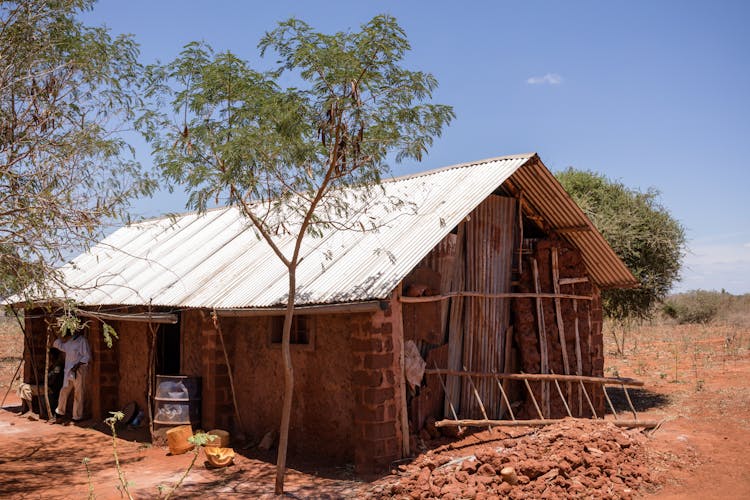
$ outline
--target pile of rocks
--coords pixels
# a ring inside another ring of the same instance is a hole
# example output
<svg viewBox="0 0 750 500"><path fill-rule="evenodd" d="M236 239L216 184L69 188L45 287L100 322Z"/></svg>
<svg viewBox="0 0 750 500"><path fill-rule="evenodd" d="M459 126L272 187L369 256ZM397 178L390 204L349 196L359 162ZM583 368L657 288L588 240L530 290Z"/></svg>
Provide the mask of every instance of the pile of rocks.
<svg viewBox="0 0 750 500"><path fill-rule="evenodd" d="M632 498L638 490L652 482L651 474L643 463L642 444L645 437L640 431L626 431L606 422L567 419L562 422L516 438L508 437L470 448L474 455L466 456L465 449L449 448L430 451L411 464L400 467L400 474L371 492L373 498L441 498L446 499L473 498L477 499L502 497L513 498Z"/></svg>

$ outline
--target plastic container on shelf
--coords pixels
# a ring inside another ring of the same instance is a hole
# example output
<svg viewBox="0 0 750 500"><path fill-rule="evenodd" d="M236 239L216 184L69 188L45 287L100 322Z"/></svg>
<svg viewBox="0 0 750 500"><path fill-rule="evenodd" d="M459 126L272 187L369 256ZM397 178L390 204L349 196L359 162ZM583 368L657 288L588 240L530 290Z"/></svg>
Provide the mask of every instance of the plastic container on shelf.
<svg viewBox="0 0 750 500"><path fill-rule="evenodd" d="M156 395L154 399L154 423L165 425L186 425L191 424L199 426L201 418L200 412L201 404L201 377L196 377L173 375L156 375Z"/></svg>

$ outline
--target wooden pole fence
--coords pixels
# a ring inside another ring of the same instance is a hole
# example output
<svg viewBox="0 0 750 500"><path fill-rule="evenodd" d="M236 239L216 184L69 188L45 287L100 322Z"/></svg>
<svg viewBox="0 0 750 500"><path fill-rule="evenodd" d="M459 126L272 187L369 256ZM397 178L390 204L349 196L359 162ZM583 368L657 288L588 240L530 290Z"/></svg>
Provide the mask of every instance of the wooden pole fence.
<svg viewBox="0 0 750 500"><path fill-rule="evenodd" d="M528 426L532 427L545 426L572 420L568 417L567 419L522 420L473 420L469 419L455 420L442 420L435 423L435 427L454 427L458 426L465 427L486 427L490 426L499 427L513 427ZM655 428L659 425L659 421L633 420L604 420L619 427L642 428ZM573 420L578 420L593 421L590 419L574 419ZM596 420L601 423L603 420Z"/></svg>
<svg viewBox="0 0 750 500"><path fill-rule="evenodd" d="M513 373L496 373L454 370L439 368L429 368L425 370L425 374L437 374L453 376L462 376L482 378L495 378L513 380L548 381L558 380L560 382L577 382L592 383L606 385L612 385L630 387L644 387L644 382L632 379L625 378L581 376L575 375L549 374Z"/></svg>

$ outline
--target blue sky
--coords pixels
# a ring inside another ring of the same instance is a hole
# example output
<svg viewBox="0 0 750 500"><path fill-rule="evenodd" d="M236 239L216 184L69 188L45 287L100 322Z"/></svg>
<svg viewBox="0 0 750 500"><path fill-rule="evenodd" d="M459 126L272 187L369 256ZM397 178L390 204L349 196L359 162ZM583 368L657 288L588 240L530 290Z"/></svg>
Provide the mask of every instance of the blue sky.
<svg viewBox="0 0 750 500"><path fill-rule="evenodd" d="M678 291L700 288L750 293L750 211L748 207L750 136L750 2L744 1L461 1L302 1L276 0L272 2L102 0L83 18L91 24L105 24L116 33L133 33L140 44L143 62L168 61L190 40L205 40L217 49L233 51L263 69L274 61L260 59L256 46L263 33L293 15L324 32L355 29L378 13L393 14L406 31L413 48L407 65L433 73L440 82L435 101L453 105L458 116L421 164L394 165L396 175L499 155L536 151L553 172L570 166L597 171L641 189L655 187L662 192L662 202L687 228L690 249ZM153 199L139 201L134 208L136 215L150 216L184 210L184 197L162 194ZM137 144L139 158L147 166L151 164L147 148Z"/></svg>

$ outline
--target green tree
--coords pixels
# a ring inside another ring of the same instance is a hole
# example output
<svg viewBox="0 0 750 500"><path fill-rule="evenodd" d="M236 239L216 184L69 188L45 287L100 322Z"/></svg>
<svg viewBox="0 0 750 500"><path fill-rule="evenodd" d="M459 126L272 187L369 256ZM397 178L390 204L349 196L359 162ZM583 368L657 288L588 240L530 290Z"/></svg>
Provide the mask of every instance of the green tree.
<svg viewBox="0 0 750 500"><path fill-rule="evenodd" d="M318 33L302 21L290 19L264 35L260 43L261 55L271 51L279 58L279 66L271 72L259 72L230 52L217 53L203 43L190 43L176 60L163 66L151 68L149 97L168 104L167 111L145 114L142 125L154 147L156 162L168 180L187 186L190 207L204 211L208 203L224 202L237 206L287 268L289 278L282 341L285 381L275 491L282 494L294 382L289 344L296 294L296 275L302 241L307 235L316 236L326 229L340 229L335 222L348 212L350 199L344 199L344 189L355 186L364 198L388 170L387 158L420 160L434 139L454 117L452 107L429 103L438 81L430 74L406 69L401 64L410 47L406 35L393 17L380 14L362 26L359 32ZM298 87L285 87L282 82L294 82Z"/></svg>
<svg viewBox="0 0 750 500"><path fill-rule="evenodd" d="M604 314L620 323L629 319L645 319L653 313L655 304L663 299L678 279L686 244L684 228L659 201L659 192L652 188L644 192L629 188L598 173L568 169L557 174L558 179L603 235L610 245L638 280L640 287L631 289L604 290L602 294Z"/></svg>
<svg viewBox="0 0 750 500"><path fill-rule="evenodd" d="M26 0L22 1L1 1L0 7L0 298L23 292L38 299L46 280L57 277L55 269L67 257L100 237L102 227L116 218L122 217L131 197L149 193L154 184L140 171L120 133L134 116L138 104L135 86L139 80L138 49L131 37L112 38L105 28L84 26L76 17L93 6L93 0Z"/></svg>

